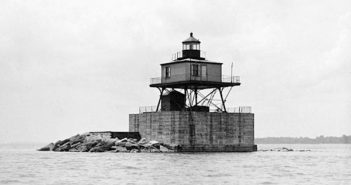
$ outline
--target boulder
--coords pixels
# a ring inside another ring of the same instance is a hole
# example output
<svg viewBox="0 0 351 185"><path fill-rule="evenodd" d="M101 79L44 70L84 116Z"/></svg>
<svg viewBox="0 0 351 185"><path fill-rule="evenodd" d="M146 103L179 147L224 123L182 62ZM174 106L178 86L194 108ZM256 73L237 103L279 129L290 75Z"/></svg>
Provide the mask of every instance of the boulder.
<svg viewBox="0 0 351 185"><path fill-rule="evenodd" d="M151 144L156 144L160 142L153 140L152 140L148 142Z"/></svg>
<svg viewBox="0 0 351 185"><path fill-rule="evenodd" d="M178 145L170 145L162 143L160 145L168 149L169 150L175 150Z"/></svg>
<svg viewBox="0 0 351 185"><path fill-rule="evenodd" d="M159 150L162 152L173 152L173 150L171 150L166 147L162 145L161 145Z"/></svg>
<svg viewBox="0 0 351 185"><path fill-rule="evenodd" d="M70 138L70 142L72 146L73 145L77 143L81 143L84 142L85 138L85 136L77 135L75 136Z"/></svg>
<svg viewBox="0 0 351 185"><path fill-rule="evenodd" d="M68 140L62 140L64 141L58 140L54 145L53 151L58 151L60 146L68 142L66 141Z"/></svg>
<svg viewBox="0 0 351 185"><path fill-rule="evenodd" d="M127 152L128 151L125 147L119 146L114 146L112 147L114 150L114 152Z"/></svg>
<svg viewBox="0 0 351 185"><path fill-rule="evenodd" d="M92 148L88 151L91 152L104 152L107 150L105 148L100 146L97 146Z"/></svg>
<svg viewBox="0 0 351 185"><path fill-rule="evenodd" d="M156 153L160 153L161 152L160 149L153 147L149 150L149 152Z"/></svg>
<svg viewBox="0 0 351 185"><path fill-rule="evenodd" d="M160 149L160 145L162 144L157 141L153 141L155 140L149 142L149 144L153 147L158 148L156 149Z"/></svg>
<svg viewBox="0 0 351 185"><path fill-rule="evenodd" d="M71 148L70 150L69 148L69 152L81 152L79 150L75 148Z"/></svg>
<svg viewBox="0 0 351 185"><path fill-rule="evenodd" d="M135 149L140 150L140 149L139 145L134 143L128 142L125 143L125 147L128 151L129 150Z"/></svg>
<svg viewBox="0 0 351 185"><path fill-rule="evenodd" d="M122 142L119 141L115 142L115 145L118 146L125 147L126 143L127 142Z"/></svg>
<svg viewBox="0 0 351 185"><path fill-rule="evenodd" d="M72 149L73 148L76 148L80 146L81 144L82 146L82 142L76 142L78 143L71 144Z"/></svg>
<svg viewBox="0 0 351 185"><path fill-rule="evenodd" d="M138 143L137 140L129 138L128 137L127 143L137 144Z"/></svg>
<svg viewBox="0 0 351 185"><path fill-rule="evenodd" d="M142 148L149 148L153 145L148 142L147 143L141 144L138 143L139 147Z"/></svg>
<svg viewBox="0 0 351 185"><path fill-rule="evenodd" d="M53 143L51 143L47 145L37 150L40 151L53 151L55 144Z"/></svg>
<svg viewBox="0 0 351 185"><path fill-rule="evenodd" d="M115 140L108 140L104 142L104 145L106 148L110 148L115 145Z"/></svg>
<svg viewBox="0 0 351 185"><path fill-rule="evenodd" d="M111 147L114 146L115 143L113 142L102 142L100 146L98 147L101 147L103 150L108 151L112 149Z"/></svg>
<svg viewBox="0 0 351 185"><path fill-rule="evenodd" d="M89 149L89 152L103 152L108 151L112 149L112 146L116 145L115 144L115 142L113 142L115 141L106 140L102 141L98 142L100 141L95 142L98 143L93 147Z"/></svg>
<svg viewBox="0 0 351 185"><path fill-rule="evenodd" d="M82 145L85 146L88 150L88 151L92 148L96 146L98 143L98 141L93 141L85 143Z"/></svg>
<svg viewBox="0 0 351 185"><path fill-rule="evenodd" d="M128 142L128 139L126 138L121 139L123 140L118 140L121 142Z"/></svg>
<svg viewBox="0 0 351 185"><path fill-rule="evenodd" d="M85 145L81 145L77 147L77 151L80 152L87 152L92 148L89 148Z"/></svg>
<svg viewBox="0 0 351 185"><path fill-rule="evenodd" d="M71 150L71 146L69 142L66 142L66 143L58 147L55 151L69 151L70 148Z"/></svg>
<svg viewBox="0 0 351 185"><path fill-rule="evenodd" d="M143 145L147 143L148 143L146 139L147 138L143 138L139 140L138 145Z"/></svg>
<svg viewBox="0 0 351 185"><path fill-rule="evenodd" d="M56 144L60 145L60 146L65 144L69 142L71 140L68 139L64 139L66 140L58 141L58 143Z"/></svg>
<svg viewBox="0 0 351 185"><path fill-rule="evenodd" d="M130 153L139 153L141 151L138 149L134 149L130 150Z"/></svg>
<svg viewBox="0 0 351 185"><path fill-rule="evenodd" d="M142 151L140 152L151 153L157 153L161 152L160 149L156 148L152 146L148 146L150 147L146 147L139 149Z"/></svg>

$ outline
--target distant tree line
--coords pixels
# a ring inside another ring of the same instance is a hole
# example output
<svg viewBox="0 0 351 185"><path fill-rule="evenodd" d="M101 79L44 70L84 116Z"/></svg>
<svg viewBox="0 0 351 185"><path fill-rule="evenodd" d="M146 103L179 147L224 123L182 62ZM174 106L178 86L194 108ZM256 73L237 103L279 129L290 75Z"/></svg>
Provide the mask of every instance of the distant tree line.
<svg viewBox="0 0 351 185"><path fill-rule="evenodd" d="M325 136L322 135L315 138L303 137L273 137L259 138L255 138L255 142L258 144L351 144L351 135L347 136L348 135L344 135L340 137L330 136L325 137Z"/></svg>

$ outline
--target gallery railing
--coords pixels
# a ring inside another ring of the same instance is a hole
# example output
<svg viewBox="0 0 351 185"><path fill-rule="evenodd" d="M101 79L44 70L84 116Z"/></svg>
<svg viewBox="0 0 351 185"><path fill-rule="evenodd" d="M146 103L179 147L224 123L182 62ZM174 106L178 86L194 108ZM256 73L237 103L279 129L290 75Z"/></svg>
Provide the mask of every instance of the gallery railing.
<svg viewBox="0 0 351 185"><path fill-rule="evenodd" d="M237 107L232 107L226 108L227 110L227 112L232 113L250 113L252 112L252 108L249 106L241 106Z"/></svg>
<svg viewBox="0 0 351 185"><path fill-rule="evenodd" d="M252 108L249 106L241 106L237 107L231 107L227 108L227 112L230 113L252 113ZM156 112L156 110L157 106L141 106L143 107L139 107L139 113L141 114L145 112ZM218 109L210 109L210 112L223 112L222 110Z"/></svg>
<svg viewBox="0 0 351 185"><path fill-rule="evenodd" d="M200 76L202 75L196 76L187 76L184 74L180 74L182 75L172 75L168 78L155 77L150 79L150 84L157 84L173 82L192 81L201 81L216 82L235 83L240 83L240 76L230 76L226 75L220 76L212 76L208 75Z"/></svg>
<svg viewBox="0 0 351 185"><path fill-rule="evenodd" d="M156 78L151 78L150 80L150 84L160 84L161 82L161 77L154 77Z"/></svg>
<svg viewBox="0 0 351 185"><path fill-rule="evenodd" d="M222 82L227 82L230 83L228 82L233 83L240 83L240 76L231 76L226 75L222 76Z"/></svg>
<svg viewBox="0 0 351 185"><path fill-rule="evenodd" d="M156 112L157 106L141 106L143 107L139 107L139 112L140 114L146 112Z"/></svg>

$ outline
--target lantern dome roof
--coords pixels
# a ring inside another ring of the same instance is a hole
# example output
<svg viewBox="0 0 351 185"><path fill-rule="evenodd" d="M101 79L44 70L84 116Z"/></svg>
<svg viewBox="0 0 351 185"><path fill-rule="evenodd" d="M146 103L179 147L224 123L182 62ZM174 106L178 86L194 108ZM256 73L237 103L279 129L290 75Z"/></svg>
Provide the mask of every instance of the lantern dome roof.
<svg viewBox="0 0 351 185"><path fill-rule="evenodd" d="M193 37L193 33L191 31L190 36L190 37L182 42L183 43L199 43L201 42L197 39Z"/></svg>

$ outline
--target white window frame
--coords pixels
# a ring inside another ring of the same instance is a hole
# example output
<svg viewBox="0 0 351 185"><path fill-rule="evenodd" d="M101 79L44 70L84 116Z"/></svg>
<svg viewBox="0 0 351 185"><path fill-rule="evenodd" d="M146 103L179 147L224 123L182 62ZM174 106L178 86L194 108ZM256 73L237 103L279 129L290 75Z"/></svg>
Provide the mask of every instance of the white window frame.
<svg viewBox="0 0 351 185"><path fill-rule="evenodd" d="M200 76L199 67L201 66L198 64L191 64L191 76L198 77ZM193 70L195 69L194 66L196 66L197 70ZM195 71L197 71L196 75L195 72Z"/></svg>

